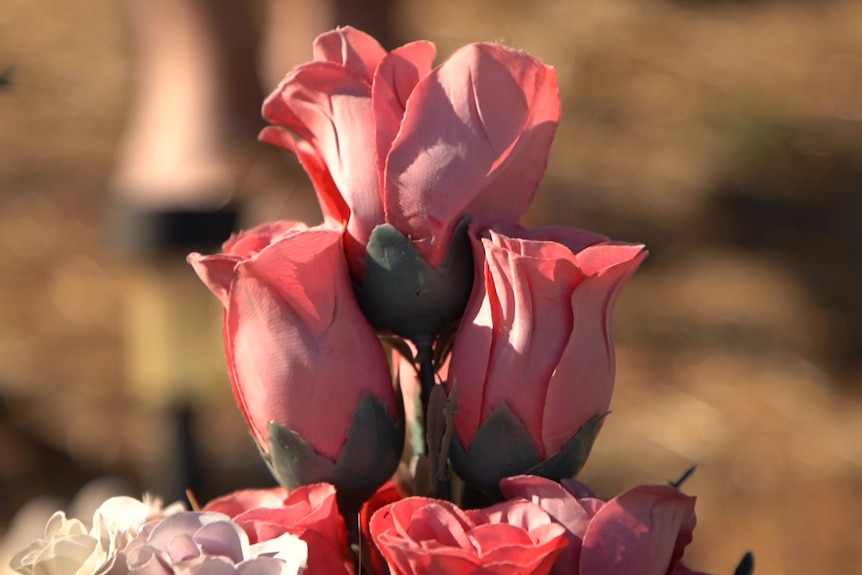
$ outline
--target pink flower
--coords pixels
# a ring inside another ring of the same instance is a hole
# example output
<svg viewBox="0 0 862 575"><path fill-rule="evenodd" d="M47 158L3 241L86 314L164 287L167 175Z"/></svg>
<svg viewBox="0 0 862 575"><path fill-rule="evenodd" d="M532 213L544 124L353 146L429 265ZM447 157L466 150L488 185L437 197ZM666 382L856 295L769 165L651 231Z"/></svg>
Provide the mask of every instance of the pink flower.
<svg viewBox="0 0 862 575"><path fill-rule="evenodd" d="M247 534L251 544L274 539L285 533L295 535L308 544L308 563L306 575L335 575L339 573L352 573L346 566L345 557L347 542L344 521L337 508L335 488L329 484L312 484L300 487L290 492L283 488L244 490L235 492L212 501L204 507L204 511L220 512L232 518Z"/></svg>
<svg viewBox="0 0 862 575"><path fill-rule="evenodd" d="M453 460L456 470L470 484L494 491L501 478L528 472L559 479L573 476L582 466L610 403L614 382L614 349L611 333L612 308L622 287L648 253L642 245L612 243L592 233L566 228L516 229L517 238L491 230L478 238L473 228L473 246L476 269L473 292L455 339L446 384L448 392L457 381L458 391ZM500 445L501 434L506 434L507 441Z"/></svg>
<svg viewBox="0 0 862 575"><path fill-rule="evenodd" d="M525 500L512 500L481 510L463 511L453 504L446 501L416 497L410 497L381 508L372 516L370 530L376 544L381 551L394 575L467 575L472 574L495 575L546 575L565 544L564 529L539 507Z"/></svg>
<svg viewBox="0 0 862 575"><path fill-rule="evenodd" d="M583 487L573 481L562 484L535 476L517 476L501 481L501 489L505 496L519 500L525 498L540 506L566 528L569 545L555 564L552 574L559 575L660 575L692 573L679 563L686 545L691 542L696 521L694 513L695 498L684 494L679 489L666 485L647 485L635 487L606 502L583 494Z"/></svg>
<svg viewBox="0 0 862 575"><path fill-rule="evenodd" d="M260 139L294 151L314 182L326 217L346 226L348 260L355 275L361 278L360 263L373 228L386 221L411 240L420 253L435 269L442 260L454 227L465 215L480 223L515 223L526 210L547 163L548 151L561 113L555 71L525 53L496 44L478 43L461 48L439 67L431 69L436 47L428 42L413 42L387 53L372 37L347 26L320 35L314 43L314 60L296 67L264 103L263 116L276 125L263 130Z"/></svg>
<svg viewBox="0 0 862 575"><path fill-rule="evenodd" d="M363 558L362 563L370 567L372 573L383 574L387 572L384 558L374 544L370 530L371 517L383 506L399 501L405 497L395 480L386 483L363 505L359 517L359 523L363 541L362 546Z"/></svg>
<svg viewBox="0 0 862 575"><path fill-rule="evenodd" d="M221 301L225 310L224 333L227 361L236 397L253 435L272 468L284 486L294 488L307 483L330 482L338 487L339 501L356 508L390 477L397 465L403 443L402 409L397 402L385 353L356 303L343 252L341 232L323 227L310 228L294 222L275 222L235 236L223 245L225 253L211 256L192 254L188 259L202 280Z"/></svg>

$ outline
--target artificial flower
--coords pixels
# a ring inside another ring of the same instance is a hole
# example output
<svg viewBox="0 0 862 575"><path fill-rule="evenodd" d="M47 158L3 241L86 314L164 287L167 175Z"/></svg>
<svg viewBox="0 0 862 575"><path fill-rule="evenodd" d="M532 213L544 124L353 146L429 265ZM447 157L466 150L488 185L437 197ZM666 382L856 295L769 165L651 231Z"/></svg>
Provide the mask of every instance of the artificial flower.
<svg viewBox="0 0 862 575"><path fill-rule="evenodd" d="M362 502L390 477L397 466L403 443L403 411L396 399L387 360L375 334L356 303L343 252L341 233L325 226L310 228L295 222L269 223L234 237L224 244L224 253L212 256L190 255L189 260L197 274L224 305L224 336L227 360L235 395L255 439L281 483L291 489L308 483L329 482L337 486L339 497L348 498L357 511Z"/></svg>
<svg viewBox="0 0 862 575"><path fill-rule="evenodd" d="M344 554L347 547L347 539L344 521L338 510L335 489L331 484L313 484L302 486L289 492L283 488L241 490L219 498L208 503L202 510L223 513L231 517L248 535L251 544L276 538L285 533L295 535L307 543L308 547L307 575L332 575L351 573L352 569L348 567Z"/></svg>
<svg viewBox="0 0 862 575"><path fill-rule="evenodd" d="M696 520L694 512L695 498L669 485L643 485L635 487L607 501L590 496L583 486L573 481L566 481L562 484L536 476L518 476L503 480L500 487L505 496L518 500L526 498L544 509L565 528L569 544L555 565L551 575L661 575L690 573L680 562L685 546L691 542Z"/></svg>
<svg viewBox="0 0 862 575"><path fill-rule="evenodd" d="M526 500L513 499L484 509L465 511L446 501L417 497L410 497L383 507L372 516L370 526L372 537L386 560L393 575L468 575L472 574L495 575L547 575L559 553L566 544L564 528L538 506Z"/></svg>
<svg viewBox="0 0 862 575"><path fill-rule="evenodd" d="M446 382L447 392L458 386L453 465L466 482L493 491L503 477L530 472L558 479L573 476L583 464L611 400L615 374L614 347L611 334L613 306L620 290L647 254L643 245L615 243L593 233L568 228L508 229L503 231L472 229L476 271L472 295L454 340Z"/></svg>
<svg viewBox="0 0 862 575"><path fill-rule="evenodd" d="M12 559L11 565L14 570L25 575L122 575L126 573L124 551L128 543L136 536L148 520L178 513L182 510L182 505L175 504L163 509L160 500L147 496L142 501L126 496L108 498L95 512L89 529L80 519L66 517L64 511L58 511L51 516L44 530L43 537L34 541Z"/></svg>
<svg viewBox="0 0 862 575"><path fill-rule="evenodd" d="M160 520L147 523L135 539L130 542L126 549L126 561L129 575L296 575L304 572L307 558L307 546L301 539L288 533L272 539L251 545L244 530L224 514L212 512L189 511L175 514Z"/></svg>
<svg viewBox="0 0 862 575"><path fill-rule="evenodd" d="M326 218L346 226L348 259L354 275L361 278L365 246L375 226L391 223L434 268L442 262L455 226L466 216L479 223L515 223L525 213L546 166L548 153L561 111L555 71L526 53L493 43L476 43L460 49L436 69L432 65L436 49L430 42L413 42L387 53L372 37L349 26L321 34L314 42L314 59L293 69L263 105L264 117L275 125L263 130L260 139L293 150L313 180Z"/></svg>

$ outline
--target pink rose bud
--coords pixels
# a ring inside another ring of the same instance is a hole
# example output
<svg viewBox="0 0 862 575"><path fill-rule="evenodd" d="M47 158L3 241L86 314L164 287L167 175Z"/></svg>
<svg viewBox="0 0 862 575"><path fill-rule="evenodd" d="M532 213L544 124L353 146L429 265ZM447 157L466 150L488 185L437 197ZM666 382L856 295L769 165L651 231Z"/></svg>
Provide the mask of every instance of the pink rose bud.
<svg viewBox="0 0 862 575"><path fill-rule="evenodd" d="M372 516L370 524L371 535L386 561L393 575L470 575L474 574L495 575L547 575L558 555L566 544L565 529L540 507L524 499L515 499L484 509L464 511L447 501L417 497L410 497L383 507Z"/></svg>
<svg viewBox="0 0 862 575"><path fill-rule="evenodd" d="M310 228L292 221L267 224L232 238L224 246L225 253L211 256L190 254L189 263L224 306L224 336L228 365L237 402L266 461L282 485L291 489L311 483L327 482L336 486L342 511L356 508L392 475L398 464L404 441L403 409L395 396L387 359L375 333L357 306L347 268L340 231L322 227Z"/></svg>
<svg viewBox="0 0 862 575"><path fill-rule="evenodd" d="M314 60L294 68L266 101L262 113L274 125L261 132L261 139L293 151L313 180L326 218L346 227L345 247L352 276L360 284L359 299L373 325L422 343L459 318L469 297L472 265L463 221L467 218L482 224L515 224L527 209L547 164L548 153L561 112L555 71L529 55L497 44L479 43L461 48L439 67L431 69L436 47L428 42L413 42L387 53L372 37L347 26L321 35L314 43Z"/></svg>
<svg viewBox="0 0 862 575"><path fill-rule="evenodd" d="M501 488L504 495L515 500L528 499L545 510L566 529L569 544L557 560L551 575L604 575L611 572L617 575L667 575L697 574L680 563L685 548L692 540L692 534L696 523L694 498L669 485L641 485L627 491L606 502L584 494L583 486L573 481L565 481L563 485L537 476L518 476L502 480Z"/></svg>
<svg viewBox="0 0 862 575"><path fill-rule="evenodd" d="M468 485L494 493L503 477L527 473L558 479L573 477L582 467L609 407L614 383L614 351L611 328L613 306L621 288L647 254L643 245L612 243L590 232L561 228L514 230L515 238L491 230L480 237L473 227L476 270L473 293L455 339L446 383L448 392L457 381L458 393L452 456L453 467Z"/></svg>

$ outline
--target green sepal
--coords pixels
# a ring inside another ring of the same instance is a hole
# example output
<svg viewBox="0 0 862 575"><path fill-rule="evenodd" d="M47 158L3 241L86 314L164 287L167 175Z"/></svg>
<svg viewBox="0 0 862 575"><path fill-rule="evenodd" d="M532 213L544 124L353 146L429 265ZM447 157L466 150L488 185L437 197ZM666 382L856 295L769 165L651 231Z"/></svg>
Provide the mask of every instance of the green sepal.
<svg viewBox="0 0 862 575"><path fill-rule="evenodd" d="M536 475L559 481L563 479L573 479L582 469L588 458L596 438L602 426L607 413L595 417L582 426L571 440L565 444L561 450L555 455L540 464L534 469L528 470L527 474Z"/></svg>
<svg viewBox="0 0 862 575"><path fill-rule="evenodd" d="M493 411L489 417L479 428L469 448L465 450L459 438L452 439L451 458L453 468L467 485L483 492L493 498L500 499L499 483L503 478L524 474L540 476L557 481L575 477L585 464L606 415L597 416L584 425L570 441L566 443L558 453L542 462L525 426L505 404Z"/></svg>
<svg viewBox="0 0 862 575"><path fill-rule="evenodd" d="M503 478L522 474L533 468L540 462L538 453L528 432L524 425L505 404L493 411L489 417L478 429L469 448L465 450L461 441L457 436L452 441L450 455L453 468L460 478L468 485L495 497L499 494L499 482Z"/></svg>
<svg viewBox="0 0 862 575"><path fill-rule="evenodd" d="M273 422L269 424L270 449L263 457L277 481L288 489L319 482L328 482L335 486L340 510L344 514L357 513L362 505L383 484L392 477L398 466L404 443L404 420L403 413L396 423L385 406L374 394L366 393L360 401L347 436L347 440L336 463L321 455L295 431Z"/></svg>
<svg viewBox="0 0 862 575"><path fill-rule="evenodd" d="M394 333L411 340L418 345L429 344L446 328L460 320L470 295L474 276L472 251L467 233L468 220L464 219L454 230L444 259L436 270L423 258L411 241L390 224L381 224L374 228L367 243L362 284L356 288L358 302L366 317L377 330Z"/></svg>

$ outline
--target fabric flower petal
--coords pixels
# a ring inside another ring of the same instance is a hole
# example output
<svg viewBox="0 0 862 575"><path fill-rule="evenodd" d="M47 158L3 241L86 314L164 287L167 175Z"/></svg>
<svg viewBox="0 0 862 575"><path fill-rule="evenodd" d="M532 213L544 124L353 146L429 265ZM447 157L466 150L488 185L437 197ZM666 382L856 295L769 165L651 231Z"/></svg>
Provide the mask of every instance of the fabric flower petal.
<svg viewBox="0 0 862 575"><path fill-rule="evenodd" d="M344 26L322 34L315 39L313 48L314 60L338 64L371 83L373 74L379 63L386 53L379 43L371 36L350 26Z"/></svg>
<svg viewBox="0 0 862 575"><path fill-rule="evenodd" d="M555 72L531 56L493 44L476 44L461 49L442 65L418 83L408 100L401 131L394 141L386 164L383 197L386 219L401 230L409 230L416 247L435 267L441 260L453 228L462 213L484 223L515 223L526 210L546 166L548 151L561 113Z"/></svg>
<svg viewBox="0 0 862 575"><path fill-rule="evenodd" d="M610 570L621 575L665 575L672 566L672 560L678 537L693 515L695 499L670 486L639 486L611 500L600 509L591 522L584 537L580 563L580 575L602 575Z"/></svg>

